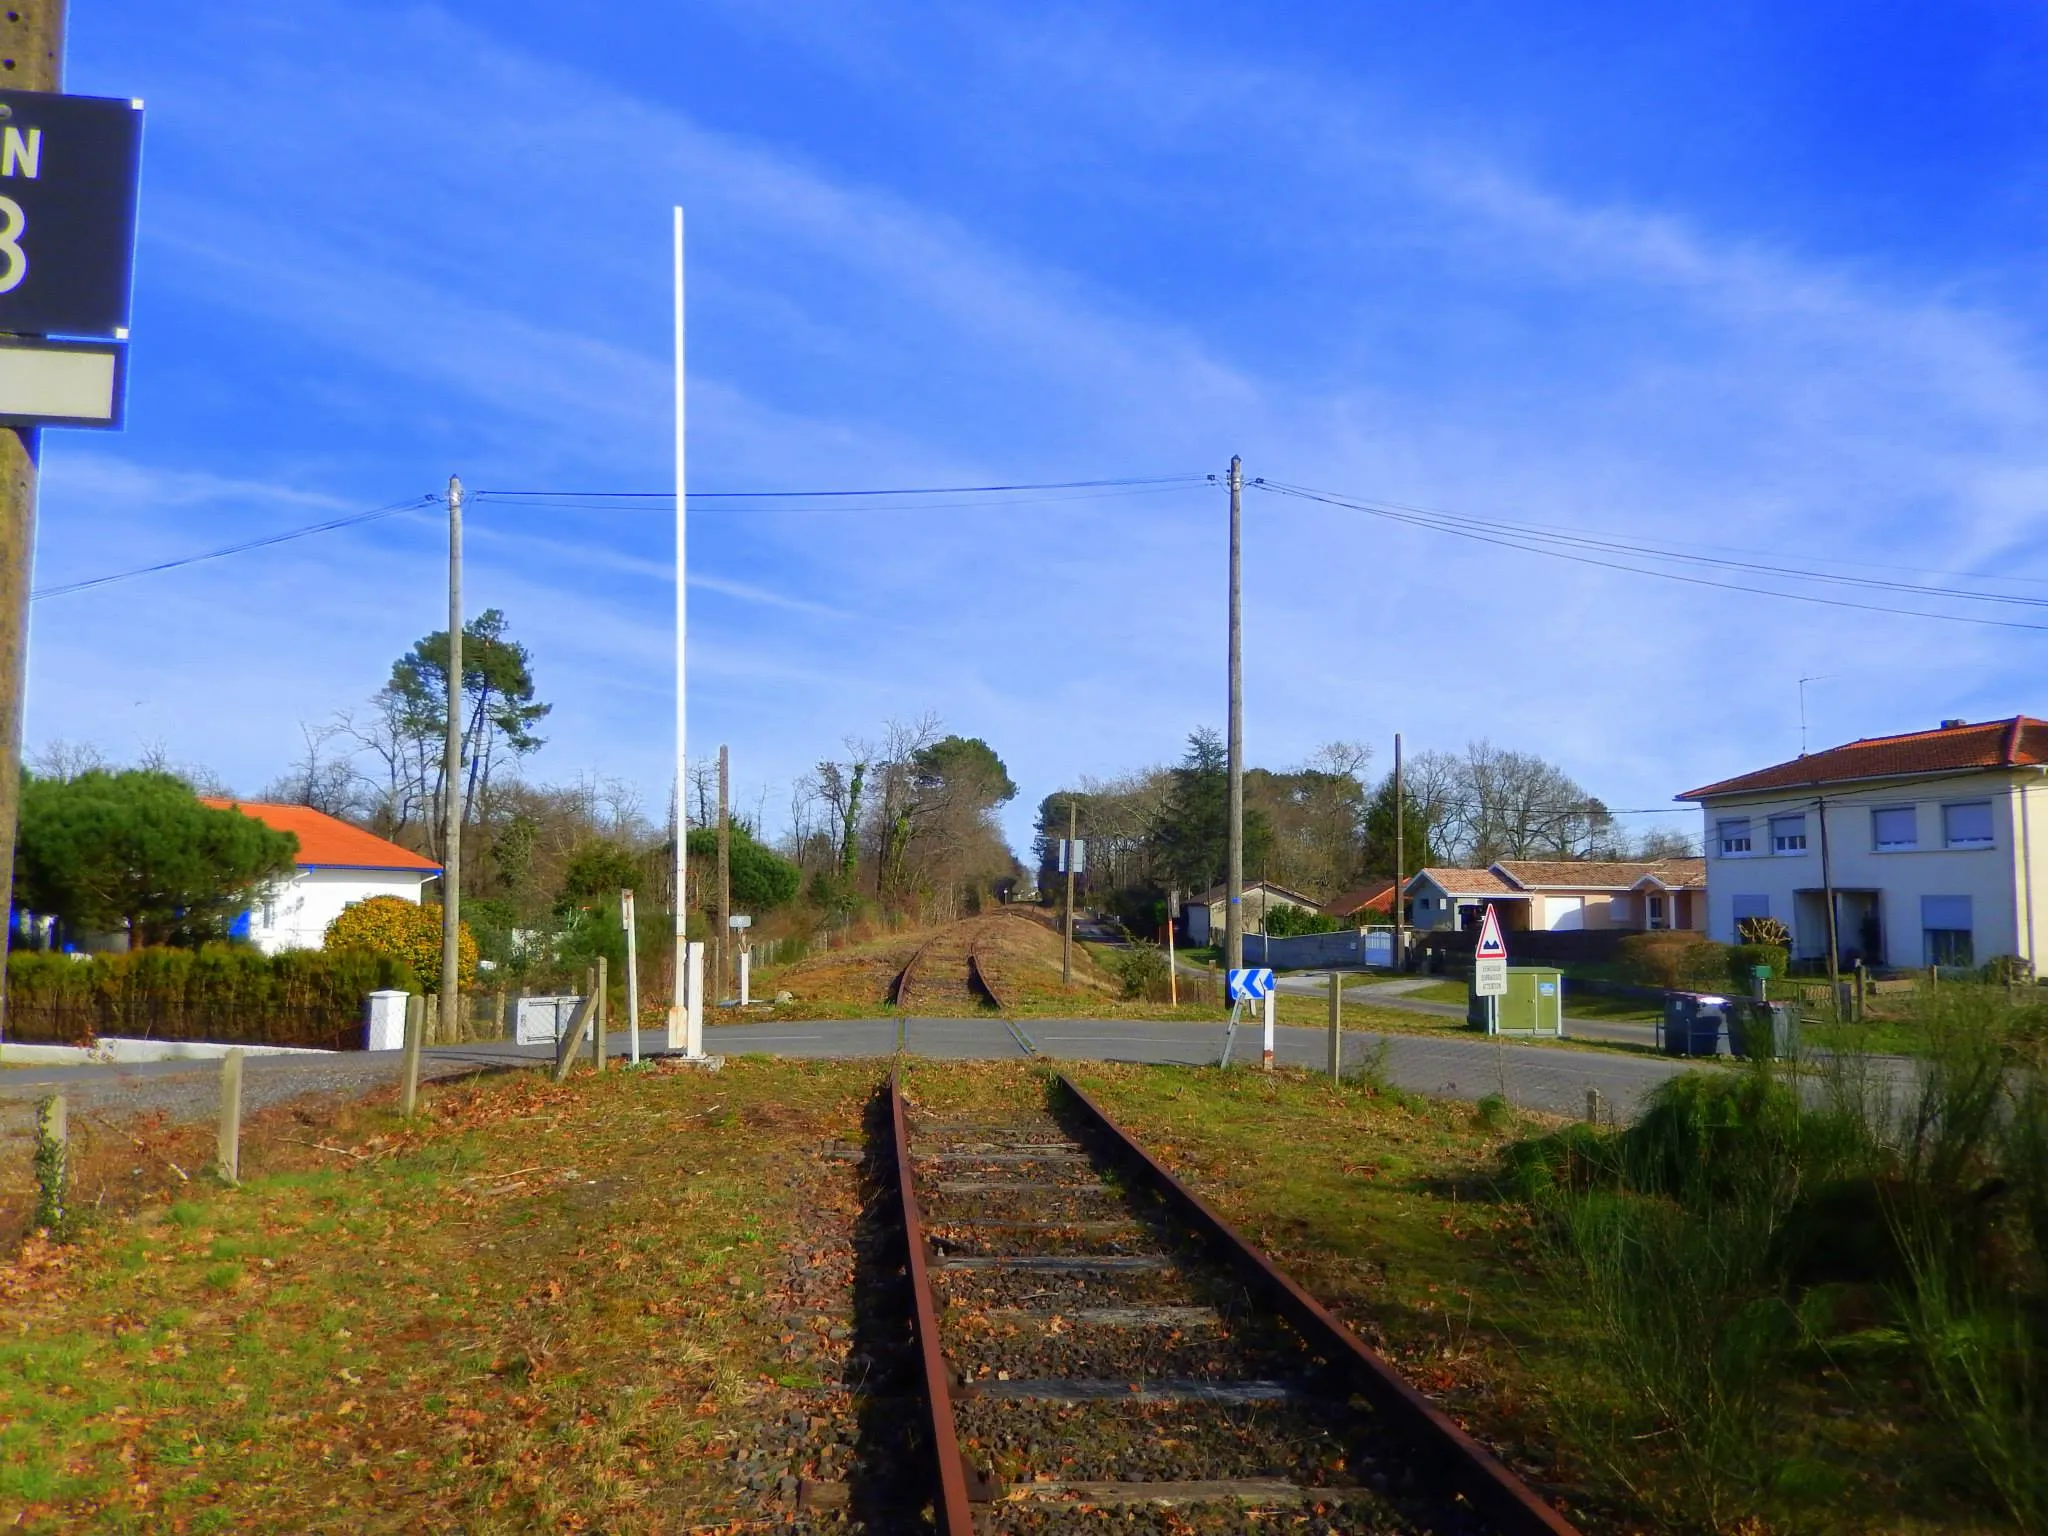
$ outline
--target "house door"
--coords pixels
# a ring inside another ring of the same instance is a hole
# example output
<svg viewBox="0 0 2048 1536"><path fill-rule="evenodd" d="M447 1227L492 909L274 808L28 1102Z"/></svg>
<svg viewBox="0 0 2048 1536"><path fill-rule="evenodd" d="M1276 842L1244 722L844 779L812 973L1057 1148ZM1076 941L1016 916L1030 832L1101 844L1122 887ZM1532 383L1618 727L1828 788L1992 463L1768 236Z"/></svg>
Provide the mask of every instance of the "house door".
<svg viewBox="0 0 2048 1536"><path fill-rule="evenodd" d="M1662 930L1670 927L1666 896L1652 893L1647 898L1647 927L1651 930Z"/></svg>

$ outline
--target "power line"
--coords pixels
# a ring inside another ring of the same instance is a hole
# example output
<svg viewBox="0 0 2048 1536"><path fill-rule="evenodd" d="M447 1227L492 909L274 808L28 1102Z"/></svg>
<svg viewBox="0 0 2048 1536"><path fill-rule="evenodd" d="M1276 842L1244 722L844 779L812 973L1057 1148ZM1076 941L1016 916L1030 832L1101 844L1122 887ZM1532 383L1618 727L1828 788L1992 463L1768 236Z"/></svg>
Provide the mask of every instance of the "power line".
<svg viewBox="0 0 2048 1536"><path fill-rule="evenodd" d="M1119 488L1036 496L1008 496L996 499L886 503L862 502L857 509L860 513L917 512L1054 505L1114 498L1163 495L1191 488L1185 481L1160 484L1141 483ZM609 494L635 498L639 493L534 493L522 496L514 492L475 493L470 504L485 502L492 506L564 511L636 511L649 506L646 500L635 499L609 503L594 498ZM826 508L794 506L774 509L791 512L823 512ZM694 503L698 493L691 492L689 497ZM538 499L550 496L575 499ZM850 494L896 494L863 492Z"/></svg>
<svg viewBox="0 0 2048 1536"><path fill-rule="evenodd" d="M1556 535L1533 527L1444 514L1419 513L1281 482L1259 481L1254 487L1279 495L1318 502L1470 540L1580 564L1756 596L1766 596L1854 610L2032 631L2048 631L2048 624L1906 608L1727 581L1610 560L1529 540L1552 538L1562 543L1645 558L1721 566L1740 564L1672 553L1648 546ZM2048 607L2040 600L1876 581L1784 567L1744 566L1786 579L1831 582L1888 590L1909 590L1923 595Z"/></svg>
<svg viewBox="0 0 2048 1536"><path fill-rule="evenodd" d="M67 595L153 574L277 545L418 510L440 502L440 496L428 495L207 551L36 590L31 595L33 601Z"/></svg>
<svg viewBox="0 0 2048 1536"><path fill-rule="evenodd" d="M688 499L813 499L1085 489L1118 487L1185 485L1214 482L1214 474L1194 474L1173 476L1135 477L1049 482L858 489L835 489L780 491L689 491ZM474 493L481 498L522 497L546 497L574 499L674 500L674 491L511 490L486 490Z"/></svg>

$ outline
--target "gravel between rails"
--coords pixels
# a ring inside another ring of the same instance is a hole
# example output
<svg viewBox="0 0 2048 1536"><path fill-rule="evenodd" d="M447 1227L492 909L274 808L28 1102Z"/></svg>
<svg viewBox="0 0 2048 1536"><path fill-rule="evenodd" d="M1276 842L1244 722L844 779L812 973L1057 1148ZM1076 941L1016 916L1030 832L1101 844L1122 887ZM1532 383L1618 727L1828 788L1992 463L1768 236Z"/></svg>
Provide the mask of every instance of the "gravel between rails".
<svg viewBox="0 0 2048 1536"><path fill-rule="evenodd" d="M1363 1403L1331 1385L1293 1327L1253 1302L1151 1193L1127 1191L1090 1161L1013 1161L1020 1153L1062 1145L1064 1127L1050 1116L1025 1116L928 1134L912 1120L908 1152L938 1262L932 1275L946 1355L958 1377L953 1419L965 1454L1000 1486L977 1520L985 1533L1202 1533L1268 1527L1307 1532L1402 1532L1470 1536L1488 1529L1459 1502L1415 1480L1413 1451ZM1287 1391L1278 1401L1176 1400L1177 1382L1220 1389L1262 1382ZM1035 1268L1031 1259L1070 1260L1078 1256L1159 1260L1154 1268ZM1136 1484L1218 1484L1240 1485L1183 1496L1167 1489L1152 1503ZM1107 1308L1141 1308L1113 1321L1085 1322L1080 1316ZM947 1258L979 1258L986 1267L947 1267ZM1026 1261L1013 1268L987 1262L1005 1257ZM1117 1485L1091 1497L1088 1483Z"/></svg>

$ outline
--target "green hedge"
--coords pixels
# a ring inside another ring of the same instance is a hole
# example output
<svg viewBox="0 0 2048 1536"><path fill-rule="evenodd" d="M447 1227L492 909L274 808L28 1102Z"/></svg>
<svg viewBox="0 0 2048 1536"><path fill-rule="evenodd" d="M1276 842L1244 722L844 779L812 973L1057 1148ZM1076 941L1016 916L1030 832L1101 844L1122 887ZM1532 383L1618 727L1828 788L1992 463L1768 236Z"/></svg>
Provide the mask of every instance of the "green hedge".
<svg viewBox="0 0 2048 1536"><path fill-rule="evenodd" d="M417 990L417 982L405 965L370 954L303 950L268 956L245 946L210 945L198 950L159 948L82 959L55 952L15 951L8 958L6 1038L15 1042L86 1044L99 1035L356 1049L364 1043L365 995L379 989Z"/></svg>

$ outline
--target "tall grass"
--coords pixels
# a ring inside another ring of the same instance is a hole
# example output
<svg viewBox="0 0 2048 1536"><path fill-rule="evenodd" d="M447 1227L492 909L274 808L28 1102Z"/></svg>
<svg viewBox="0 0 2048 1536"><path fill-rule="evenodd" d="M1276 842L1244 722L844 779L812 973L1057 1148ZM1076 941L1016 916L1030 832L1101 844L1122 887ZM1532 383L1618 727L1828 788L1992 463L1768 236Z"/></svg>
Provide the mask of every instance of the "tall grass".
<svg viewBox="0 0 2048 1536"><path fill-rule="evenodd" d="M2032 1531L2048 1531L2048 1276L2048 1087L2041 1070L2038 1011L2014 1007L2002 989L1947 987L1919 1005L1928 1054L1906 1078L1856 1054L1811 1061L1788 1077L1765 1065L1674 1078L1657 1092L1636 1124L1617 1134L1579 1127L1508 1148L1505 1184L1532 1206L1547 1271L1591 1326L1592 1364L1615 1396L1614 1411L1571 1426L1614 1476L1656 1508L1667 1528L1729 1529L1754 1516L1816 1519L1845 1474L1811 1459L1800 1414L1847 1343L1881 1342L1883 1367L1861 1373L1859 1391L1928 1403L1957 1432L1966 1487L1942 1489ZM1833 1324L1834 1305L1846 1295L1865 1316L1845 1335Z"/></svg>

